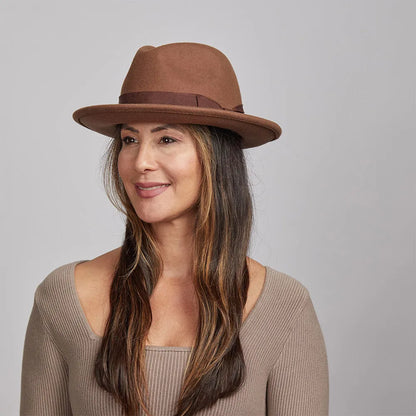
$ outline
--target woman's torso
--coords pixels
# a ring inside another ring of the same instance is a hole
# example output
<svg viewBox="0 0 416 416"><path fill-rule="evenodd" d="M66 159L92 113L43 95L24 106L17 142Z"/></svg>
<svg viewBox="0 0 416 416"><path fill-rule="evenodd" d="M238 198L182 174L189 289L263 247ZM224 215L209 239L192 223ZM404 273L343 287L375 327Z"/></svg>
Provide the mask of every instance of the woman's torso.
<svg viewBox="0 0 416 416"><path fill-rule="evenodd" d="M202 416L220 415L257 416L280 414L282 406L286 409L296 409L293 414L326 414L322 406L327 404L327 361L323 337L307 289L290 276L266 266L264 282L260 295L243 322L240 332L240 339L247 373L242 387L230 396L219 400L211 407L197 413ZM24 364L24 374L52 374L51 378L41 378L37 380L36 391L29 392L24 406L31 409L32 399L39 403L58 403L70 411L58 414L114 416L123 414L120 404L106 391L99 387L94 375L94 363L102 341L98 334L105 319L106 304L105 299L111 285L111 274L105 264L110 259L108 255L90 262L97 267L86 269L78 276L81 295L90 320L95 320L90 326L77 292L74 269L77 264L88 263L90 260L80 260L63 265L52 271L40 284L36 290L27 348L34 348L35 354L50 364L49 370L32 359ZM182 339L162 339L152 345L145 345L146 377L149 388L149 404L152 415L173 416L192 350L189 346L163 346L171 342L178 345ZM298 380L304 380L300 386ZM42 357L37 353L42 350Z"/></svg>

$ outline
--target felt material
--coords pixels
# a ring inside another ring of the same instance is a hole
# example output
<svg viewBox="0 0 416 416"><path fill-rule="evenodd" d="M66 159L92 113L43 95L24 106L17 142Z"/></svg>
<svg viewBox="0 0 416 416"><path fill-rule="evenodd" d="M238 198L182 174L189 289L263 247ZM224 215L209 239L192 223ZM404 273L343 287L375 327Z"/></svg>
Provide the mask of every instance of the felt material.
<svg viewBox="0 0 416 416"><path fill-rule="evenodd" d="M74 112L73 117L76 122L92 130L110 137L115 137L117 124L142 121L183 124L201 124L225 128L235 131L243 137L242 148L255 147L277 139L281 134L281 127L272 121L244 113L240 91L237 78L229 60L222 52L208 45L186 42L163 45L158 47L144 46L137 51L122 86L118 104L106 104L83 107ZM201 98L195 100L184 98L189 95Z"/></svg>

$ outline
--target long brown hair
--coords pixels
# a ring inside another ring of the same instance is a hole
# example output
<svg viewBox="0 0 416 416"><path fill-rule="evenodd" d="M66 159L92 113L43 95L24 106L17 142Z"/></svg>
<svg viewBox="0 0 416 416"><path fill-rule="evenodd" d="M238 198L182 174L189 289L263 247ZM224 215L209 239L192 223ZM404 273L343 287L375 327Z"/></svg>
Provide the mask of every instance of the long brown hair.
<svg viewBox="0 0 416 416"><path fill-rule="evenodd" d="M248 250L253 218L252 200L245 159L241 145L241 137L232 131L208 126L186 125L194 139L202 168L201 191L196 206L196 217L194 233L194 254L193 267L194 283L199 305L199 323L196 339L187 363L184 380L177 405L175 416L189 416L215 403L218 399L229 396L241 386L246 376L246 369L239 334L242 323L243 309L246 302L249 279L246 256ZM152 321L152 315L149 298L161 274L162 259L150 225L139 219L126 193L118 172L117 161L122 144L119 124L117 138L112 140L104 156L103 180L107 195L114 206L126 216L126 228L119 261L115 270L110 292L110 313L95 364L95 376L99 385L114 396L121 405L127 415L137 414L140 410L151 416L147 401L149 395L145 373L145 340Z"/></svg>

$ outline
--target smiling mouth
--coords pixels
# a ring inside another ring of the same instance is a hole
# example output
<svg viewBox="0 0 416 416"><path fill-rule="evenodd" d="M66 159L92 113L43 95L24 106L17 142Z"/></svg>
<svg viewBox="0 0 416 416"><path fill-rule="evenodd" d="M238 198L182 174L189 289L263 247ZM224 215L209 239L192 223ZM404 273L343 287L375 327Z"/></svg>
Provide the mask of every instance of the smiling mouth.
<svg viewBox="0 0 416 416"><path fill-rule="evenodd" d="M171 185L169 184L161 184L163 185L159 185L148 187L142 187L138 185L135 185L136 192L140 198L152 198L165 192L165 190Z"/></svg>
<svg viewBox="0 0 416 416"><path fill-rule="evenodd" d="M151 190L169 186L169 184L163 184L165 185L161 185L149 187L142 187L137 185L137 188L143 190Z"/></svg>

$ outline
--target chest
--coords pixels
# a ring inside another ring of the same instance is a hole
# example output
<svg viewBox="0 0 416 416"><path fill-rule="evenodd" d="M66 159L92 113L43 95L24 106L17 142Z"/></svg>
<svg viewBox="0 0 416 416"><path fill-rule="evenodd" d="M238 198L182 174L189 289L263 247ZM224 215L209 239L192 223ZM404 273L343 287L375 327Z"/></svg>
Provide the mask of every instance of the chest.
<svg viewBox="0 0 416 416"><path fill-rule="evenodd" d="M185 287L170 287L156 286L156 287L150 298L150 302L152 313L152 321L146 342L147 345L166 346L179 346L183 347L192 346L195 338L198 326L198 314L199 308L196 294L192 286L188 285Z"/></svg>
<svg viewBox="0 0 416 416"><path fill-rule="evenodd" d="M146 341L146 345L167 346L192 346L196 336L198 324L198 312L199 308L196 295L192 287L176 287L170 288L160 285L155 288L149 300L152 312L152 321ZM93 332L100 336L103 336L107 319L110 313L109 294L109 287L107 291L95 291L93 296L81 300L82 307Z"/></svg>
<svg viewBox="0 0 416 416"><path fill-rule="evenodd" d="M146 345L161 346L173 346L188 347L193 345L198 328L199 310L197 297L193 284L163 284L158 282L149 300L152 312L152 321L146 341ZM76 279L81 304L93 332L99 336L103 336L107 320L110 313L109 294L111 283L110 278L105 280L92 279L82 279L82 273ZM246 304L243 313L243 322L254 306L263 286L265 275L263 266L256 274L250 268L250 282ZM100 273L91 273L90 276L98 276Z"/></svg>

